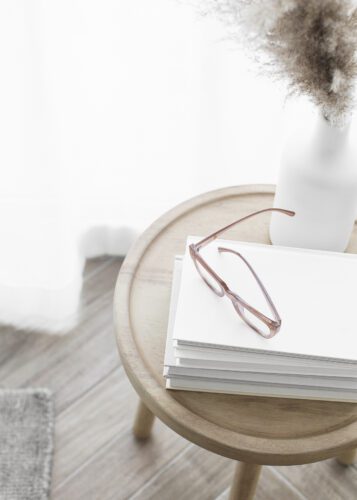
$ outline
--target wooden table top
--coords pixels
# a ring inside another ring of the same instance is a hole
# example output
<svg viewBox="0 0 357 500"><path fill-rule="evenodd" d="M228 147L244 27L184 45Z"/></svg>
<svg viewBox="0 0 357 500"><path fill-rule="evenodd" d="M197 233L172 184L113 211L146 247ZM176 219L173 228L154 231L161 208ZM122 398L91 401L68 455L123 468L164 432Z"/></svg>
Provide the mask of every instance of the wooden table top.
<svg viewBox="0 0 357 500"><path fill-rule="evenodd" d="M347 403L218 394L166 390L163 374L163 365L174 256L184 252L187 234L206 235L218 228L246 214L273 205L274 187L265 185L251 185L225 188L200 195L176 207L161 217L146 230L130 251L123 264L117 282L114 301L114 313L118 346L127 375L140 397L150 410L176 432L200 446L227 457L248 462L263 464L296 464L312 462L335 456L349 448L357 446L357 404ZM228 238L254 242L269 243L268 233L269 213L239 225L228 234ZM355 228L348 251L357 253L357 228Z"/></svg>

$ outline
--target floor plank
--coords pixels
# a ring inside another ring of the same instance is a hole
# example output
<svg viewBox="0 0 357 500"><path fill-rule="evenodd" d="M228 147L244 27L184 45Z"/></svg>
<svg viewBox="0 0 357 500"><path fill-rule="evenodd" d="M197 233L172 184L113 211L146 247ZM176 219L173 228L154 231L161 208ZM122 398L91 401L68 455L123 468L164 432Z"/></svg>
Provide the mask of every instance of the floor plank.
<svg viewBox="0 0 357 500"><path fill-rule="evenodd" d="M112 300L114 284L121 261L113 259L108 261L106 266L100 265L98 273L93 273L85 282L83 291L78 325L75 330L64 335L49 335L24 332L15 332L21 339L20 346L17 342L8 352L8 356L0 365L0 378L3 384L9 387L48 386L56 395L56 411L60 412L77 399L81 394L120 364L113 332L112 319Z"/></svg>
<svg viewBox="0 0 357 500"><path fill-rule="evenodd" d="M137 401L136 394L129 387L122 369L116 368L81 398L58 416L56 426L57 448L59 452L55 457L53 485L53 491L56 492L66 480L72 476L100 450L117 436L128 433Z"/></svg>
<svg viewBox="0 0 357 500"><path fill-rule="evenodd" d="M300 466L288 467L279 467L279 472L306 497L309 499L320 500L330 499L335 500L344 499L353 500L357 498L357 471L355 467L348 467L340 465L335 459L331 459L322 462Z"/></svg>
<svg viewBox="0 0 357 500"><path fill-rule="evenodd" d="M205 499L210 500L215 498L221 491L225 489L233 474L233 462L228 459L224 458L192 445L190 445L183 453L175 458L155 476L149 481L138 491L134 495L130 496L130 500L154 500L159 498L163 500L168 500L178 498L189 498L193 500Z"/></svg>
<svg viewBox="0 0 357 500"><path fill-rule="evenodd" d="M110 443L99 450L93 459L84 464L80 469L54 491L52 500L66 500L70 498L78 500L96 500L102 499L111 500L126 499L158 473L169 462L187 447L192 446L183 439L177 437L174 432L169 429L160 422L155 422L154 432L151 438L145 442L139 441L134 438L131 431L132 415L129 415L126 427Z"/></svg>
<svg viewBox="0 0 357 500"><path fill-rule="evenodd" d="M307 500L305 496L297 489L281 476L274 467L263 467L255 495L255 500ZM223 493L216 498L216 500L228 500L229 496L230 486Z"/></svg>

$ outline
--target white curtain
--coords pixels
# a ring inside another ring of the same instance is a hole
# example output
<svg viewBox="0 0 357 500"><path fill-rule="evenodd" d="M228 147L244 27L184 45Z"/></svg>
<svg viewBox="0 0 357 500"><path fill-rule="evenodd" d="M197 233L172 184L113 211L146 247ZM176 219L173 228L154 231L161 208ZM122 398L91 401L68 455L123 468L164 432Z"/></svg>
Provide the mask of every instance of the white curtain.
<svg viewBox="0 0 357 500"><path fill-rule="evenodd" d="M175 0L3 0L0 4L0 140L1 189L0 208L0 321L61 332L73 323L78 303L85 257L103 254L125 254L136 235L164 211L181 201L203 191L234 184L276 182L280 151L288 124L305 118L310 112L309 106L301 101L284 106L284 91L266 77L257 77L248 58L230 41L224 40L226 30L212 20L200 18L191 6Z"/></svg>

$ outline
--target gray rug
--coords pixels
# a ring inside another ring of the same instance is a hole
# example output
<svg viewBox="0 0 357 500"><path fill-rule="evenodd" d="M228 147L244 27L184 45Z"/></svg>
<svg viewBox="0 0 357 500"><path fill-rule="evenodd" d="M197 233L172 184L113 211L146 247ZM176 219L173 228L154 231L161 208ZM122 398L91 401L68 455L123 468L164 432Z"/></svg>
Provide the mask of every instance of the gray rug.
<svg viewBox="0 0 357 500"><path fill-rule="evenodd" d="M47 500L50 496L50 489L53 451L54 407L52 394L47 389L20 389L16 390L0 389L0 500Z"/></svg>

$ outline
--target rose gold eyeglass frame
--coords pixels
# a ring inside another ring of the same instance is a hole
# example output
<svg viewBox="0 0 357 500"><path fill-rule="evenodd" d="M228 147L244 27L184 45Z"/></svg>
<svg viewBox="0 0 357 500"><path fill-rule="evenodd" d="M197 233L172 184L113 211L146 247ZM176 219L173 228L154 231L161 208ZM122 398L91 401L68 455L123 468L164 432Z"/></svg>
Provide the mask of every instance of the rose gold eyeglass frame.
<svg viewBox="0 0 357 500"><path fill-rule="evenodd" d="M250 214L228 225L206 237L197 243L189 245L189 251L199 275L213 292L220 297L227 296L231 301L236 311L241 318L249 327L262 336L267 339L271 338L277 334L281 326L281 319L274 304L265 287L252 267L246 259L238 252L228 248L222 247L218 247L219 252L225 252L233 254L239 257L246 265L255 279L260 288L273 316L273 320L249 304L241 297L230 289L223 279L212 269L200 253L200 250L217 238L217 237L237 224L247 219L259 214L270 211L280 212L289 216L294 216L295 212L288 210L276 208L266 208ZM269 329L269 333L265 333L265 331L253 323L245 314L245 309L254 316L261 322ZM215 283L216 287L204 275L200 266L208 273Z"/></svg>

